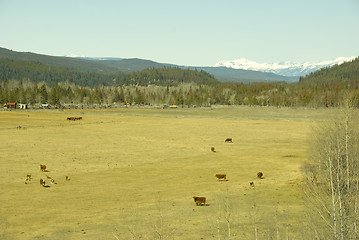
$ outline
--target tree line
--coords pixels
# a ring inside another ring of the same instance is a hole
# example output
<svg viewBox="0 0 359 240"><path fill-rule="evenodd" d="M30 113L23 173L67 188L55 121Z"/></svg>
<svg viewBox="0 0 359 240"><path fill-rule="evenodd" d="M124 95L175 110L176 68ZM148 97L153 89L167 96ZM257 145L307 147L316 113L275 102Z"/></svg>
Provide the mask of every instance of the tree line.
<svg viewBox="0 0 359 240"><path fill-rule="evenodd" d="M184 83L174 86L166 86L150 85L146 86L134 85L105 86L98 84L94 87L82 86L75 84L70 81L62 82L56 82L50 86L44 82L37 83L31 81L7 80L0 83L0 103L13 102L30 104L43 103L50 103L51 105L74 104L92 104L135 103L141 104L145 103L155 105L166 104L189 105L199 105L203 106L216 105L246 105L288 107L338 107L345 93L349 89L339 84L329 84L314 86L304 86L300 84L288 84L283 82L273 83L254 83L250 84L238 83L223 83L211 85L204 85L193 83ZM355 83L356 87L350 90L354 95L359 96L358 83Z"/></svg>
<svg viewBox="0 0 359 240"><path fill-rule="evenodd" d="M359 97L359 58L351 62L330 68L326 68L302 78L296 83L277 82L257 83L237 83L231 82L221 83L204 71L198 71L175 68L153 68L127 74L120 73L116 74L103 74L83 72L48 66L38 63L14 60L1 59L0 70L0 103L13 102L32 104L41 103L49 103L53 105L70 104L104 104L123 103L154 104L199 105L203 106L216 105L247 105L287 107L338 107L343 99L344 93L348 91Z"/></svg>

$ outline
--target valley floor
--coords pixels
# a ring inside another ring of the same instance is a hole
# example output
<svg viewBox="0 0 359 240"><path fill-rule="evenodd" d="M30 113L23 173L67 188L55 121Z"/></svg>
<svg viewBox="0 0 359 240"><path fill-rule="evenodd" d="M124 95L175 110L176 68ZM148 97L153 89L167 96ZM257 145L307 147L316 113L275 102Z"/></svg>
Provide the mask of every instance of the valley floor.
<svg viewBox="0 0 359 240"><path fill-rule="evenodd" d="M310 134L315 125L335 115L336 109L304 109L244 107L198 108L196 109L148 109L144 108L93 110L78 110L0 111L0 118L0 225L0 239L180 239L228 239L247 239L276 237L297 239L304 238L308 227L307 211L302 190L303 177L302 166L307 162ZM196 206L192 196L203 196L207 198L207 206ZM227 174L228 181L218 181L215 174ZM25 184L26 174L32 174L32 179L29 184ZM41 172L39 164L46 164L48 172ZM45 179L47 187L40 187L39 178ZM68 121L66 117L82 117L82 120ZM53 185L46 179L47 174L57 183ZM259 180L256 176L259 171L263 172L264 178ZM234 143L225 143L225 138L232 138ZM211 152L211 147L215 148L216 152Z"/></svg>

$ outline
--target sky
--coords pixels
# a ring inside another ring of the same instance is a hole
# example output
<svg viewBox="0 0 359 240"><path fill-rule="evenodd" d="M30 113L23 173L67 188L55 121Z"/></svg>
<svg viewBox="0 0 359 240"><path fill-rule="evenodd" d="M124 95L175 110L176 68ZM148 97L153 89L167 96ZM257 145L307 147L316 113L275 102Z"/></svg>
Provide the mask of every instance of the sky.
<svg viewBox="0 0 359 240"><path fill-rule="evenodd" d="M344 57L359 56L359 0L180 0L30 0L0 0L0 46L14 51L31 52L48 55L61 56L72 54L80 56L97 57L140 58L163 63L169 63L190 66L211 66L222 60L231 60L244 58L261 63L289 61L294 62L316 62L330 60L340 56Z"/></svg>

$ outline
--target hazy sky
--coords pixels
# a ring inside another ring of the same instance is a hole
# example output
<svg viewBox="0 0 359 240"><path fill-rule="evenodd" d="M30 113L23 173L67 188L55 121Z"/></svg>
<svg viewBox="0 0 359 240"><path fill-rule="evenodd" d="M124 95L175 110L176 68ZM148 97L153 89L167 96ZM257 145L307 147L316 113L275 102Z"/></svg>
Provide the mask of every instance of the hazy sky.
<svg viewBox="0 0 359 240"><path fill-rule="evenodd" d="M213 65L221 60L230 60L245 58L259 62L278 62L283 61L314 62L332 59L341 56L359 56L359 0L180 0L43 0L0 0L0 46L17 51L27 51L50 55L63 56L69 54L96 57L105 57L142 58L164 63L203 66Z"/></svg>

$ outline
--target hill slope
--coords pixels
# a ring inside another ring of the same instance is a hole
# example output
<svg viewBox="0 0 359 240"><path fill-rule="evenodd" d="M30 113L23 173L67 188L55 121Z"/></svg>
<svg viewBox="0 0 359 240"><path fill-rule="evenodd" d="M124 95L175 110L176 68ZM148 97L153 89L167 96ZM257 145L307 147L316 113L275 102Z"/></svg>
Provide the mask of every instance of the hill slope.
<svg viewBox="0 0 359 240"><path fill-rule="evenodd" d="M113 73L118 71L116 68L103 64L99 61L94 61L82 59L73 58L65 57L52 56L37 54L29 52L18 52L9 50L4 48L0 48L0 57L4 58L15 59L13 60L33 61L52 66L68 68L76 70L92 72L103 73Z"/></svg>
<svg viewBox="0 0 359 240"><path fill-rule="evenodd" d="M188 83L192 82L198 84L210 85L218 82L215 78L206 72L186 69L174 68L152 68L126 74L120 72L115 74L104 74L93 72L86 72L60 67L46 65L39 62L18 60L5 58L0 58L0 82L6 80L14 79L19 80L29 80L35 82L44 82L51 85L56 82L70 81L79 85L93 87L96 85L102 85L106 86L115 85L137 85L146 86L150 84L162 86L174 86L184 82Z"/></svg>
<svg viewBox="0 0 359 240"><path fill-rule="evenodd" d="M170 86L177 85L180 83L195 83L199 85L210 85L214 84L219 83L213 76L208 73L204 71L200 71L187 69L175 68L167 67L165 68L157 68L147 69L140 71L131 73L127 75L123 82L123 83L128 85L130 84L151 85Z"/></svg>
<svg viewBox="0 0 359 240"><path fill-rule="evenodd" d="M172 64L157 63L153 61L134 58L135 59L108 59L102 60L102 58L85 58L81 57L77 58L71 57L63 57L43 55L27 52L18 52L9 50L4 48L0 48L0 57L14 59L18 60L33 61L52 66L68 68L82 71L109 74L119 72L129 73L137 71L141 71L145 69L152 68L175 67L175 68L203 70L213 75L217 79L223 82L227 81L236 82L252 82L283 81L289 82L298 81L298 78L280 76L272 73L266 73L258 71L243 70L221 67L213 67L179 66Z"/></svg>
<svg viewBox="0 0 359 240"><path fill-rule="evenodd" d="M44 82L50 85L56 82L70 81L79 85L84 86L88 86L92 87L97 84L104 85L113 85L114 81L117 82L124 77L124 74L119 73L117 74L104 74L93 72L85 72L68 68L46 65L40 62L28 61L4 58L0 58L0 82L6 80L29 80L35 82Z"/></svg>
<svg viewBox="0 0 359 240"><path fill-rule="evenodd" d="M174 66L176 65L163 64L155 62L154 61L135 58L131 59L113 60L96 60L99 64L103 64L103 65L117 69L117 71L120 71L125 73L129 73L137 71L140 71L151 68L162 68L170 66Z"/></svg>
<svg viewBox="0 0 359 240"><path fill-rule="evenodd" d="M315 72L311 73L305 77L300 78L300 83L309 83L307 82L314 83L331 83L336 82L340 83L349 82L359 82L359 57L358 57L350 62L347 62L340 65L335 65L331 67L325 68L322 69Z"/></svg>
<svg viewBox="0 0 359 240"><path fill-rule="evenodd" d="M211 74L221 81L224 82L241 82L245 83L250 82L271 82L278 81L293 82L298 81L299 77L287 77L279 75L272 73L267 73L258 71L246 70L236 69L224 67L191 67L191 69L203 70Z"/></svg>

